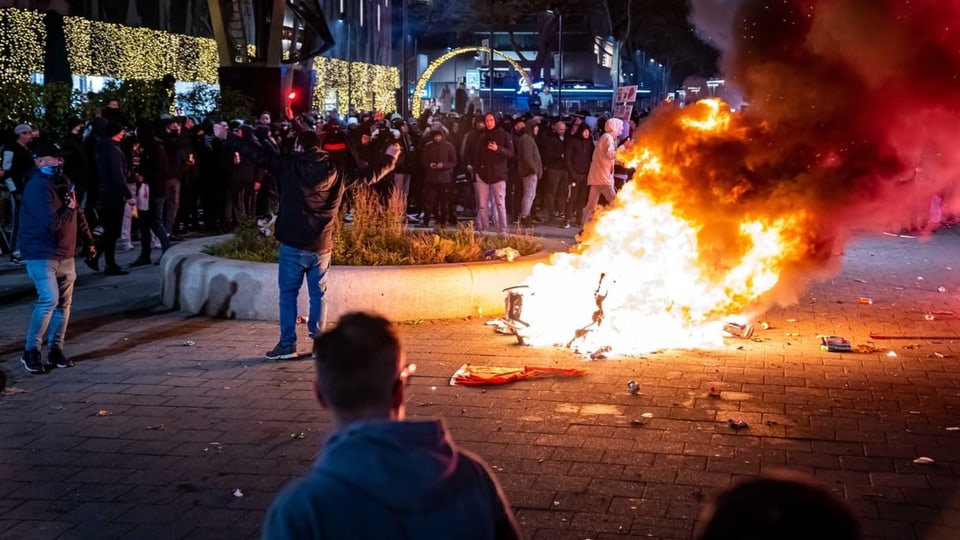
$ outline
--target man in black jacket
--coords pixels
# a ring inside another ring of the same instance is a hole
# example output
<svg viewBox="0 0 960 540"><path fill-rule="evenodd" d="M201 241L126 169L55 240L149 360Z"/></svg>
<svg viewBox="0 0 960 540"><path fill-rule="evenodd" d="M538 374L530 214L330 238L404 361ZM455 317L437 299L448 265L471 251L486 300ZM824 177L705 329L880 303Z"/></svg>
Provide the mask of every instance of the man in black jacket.
<svg viewBox="0 0 960 540"><path fill-rule="evenodd" d="M424 207L424 217L423 224L428 227L431 217L435 219L437 228L447 224L456 224L451 205L452 171L457 164L456 153L452 144L444 139L443 130L435 127L431 132L431 140L424 145L421 152L421 163L425 170Z"/></svg>
<svg viewBox="0 0 960 540"><path fill-rule="evenodd" d="M99 258L102 253L106 261L104 275L123 275L128 274L116 262L115 257L116 243L119 238L125 203L131 196L127 183L129 172L127 161L120 144L125 135L125 130L120 124L110 123L105 128L105 137L98 143L96 160L100 184L99 192L101 208L100 223L104 230L100 237L96 257L87 259L87 265L99 272Z"/></svg>
<svg viewBox="0 0 960 540"><path fill-rule="evenodd" d="M514 156L514 145L512 136L498 126L496 117L491 113L487 113L484 117L485 132L479 136L475 150L475 164L478 211L475 227L478 232L488 229L488 207L492 207L495 227L498 232L503 233L507 229L508 223L505 198L508 172L508 160Z"/></svg>
<svg viewBox="0 0 960 540"><path fill-rule="evenodd" d="M565 211L568 191L569 175L565 154L566 148L566 124L562 119L555 122L552 132L544 135L541 148L545 172L544 177L545 185L543 189L542 214L547 221L554 219L562 222L564 218L560 215ZM566 222L569 222L570 216L566 216Z"/></svg>
<svg viewBox="0 0 960 540"><path fill-rule="evenodd" d="M310 339L317 337L325 327L326 321L323 299L326 288L326 276L331 261L334 225L345 189L354 185L378 183L395 167L400 150L395 143L364 168L351 169L348 176L341 172L326 153L319 149L315 131L304 131L299 134L292 153L283 156L276 146L258 143L254 138L252 128L245 126L238 150L241 155L257 162L276 178L280 194L280 204L275 233L280 245L278 276L279 295L280 341L265 357L272 360L297 358L296 336L297 302L300 288L305 276L310 300L307 325Z"/></svg>

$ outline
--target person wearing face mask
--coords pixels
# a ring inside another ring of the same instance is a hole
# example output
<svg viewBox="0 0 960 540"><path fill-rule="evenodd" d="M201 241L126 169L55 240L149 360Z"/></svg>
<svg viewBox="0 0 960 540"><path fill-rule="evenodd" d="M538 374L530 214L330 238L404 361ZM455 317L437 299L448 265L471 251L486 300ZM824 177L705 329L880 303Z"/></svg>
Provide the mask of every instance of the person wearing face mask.
<svg viewBox="0 0 960 540"><path fill-rule="evenodd" d="M161 217L164 222L165 229L171 240L179 240L175 233L176 220L180 206L181 190L181 178L187 169L188 159L188 154L184 149L184 140L181 136L181 128L180 121L175 118L169 118L164 121L164 126L161 135L168 163L164 175L166 176L163 188L164 204L164 213Z"/></svg>
<svg viewBox="0 0 960 540"><path fill-rule="evenodd" d="M568 178L570 195L568 196L565 225L573 224L582 225L583 209L586 204L588 193L587 177L591 167L594 144L591 128L586 124L582 122L569 140L565 155L566 163L569 174Z"/></svg>
<svg viewBox="0 0 960 540"><path fill-rule="evenodd" d="M19 244L27 271L37 290L38 298L29 322L21 362L28 373L43 374L53 366L65 368L75 365L63 352L65 334L70 314L74 284L76 277L74 261L78 232L89 246L88 257L96 253L92 246L93 238L82 211L79 210L74 186L63 173L63 162L67 152L58 144L42 142L35 146L35 168L27 173L21 215L23 226L19 232ZM40 351L45 339L48 347L46 363L42 360Z"/></svg>

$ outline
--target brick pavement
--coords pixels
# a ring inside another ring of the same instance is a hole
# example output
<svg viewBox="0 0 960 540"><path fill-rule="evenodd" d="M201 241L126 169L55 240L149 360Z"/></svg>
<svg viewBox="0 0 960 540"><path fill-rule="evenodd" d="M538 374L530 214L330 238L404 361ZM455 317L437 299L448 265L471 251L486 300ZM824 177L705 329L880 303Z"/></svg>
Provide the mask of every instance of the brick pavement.
<svg viewBox="0 0 960 540"><path fill-rule="evenodd" d="M960 425L960 265L955 256L960 236L952 229L925 241L868 236L847 250L842 273L810 286L793 305L766 314L774 328L758 332L759 342L730 339L722 350L670 351L636 358L586 363L564 350L523 348L475 320L408 322L399 326L409 359L419 365L406 402L409 417L444 417L457 441L480 454L496 469L528 539L690 538L703 503L718 489L762 471L786 467L811 473L848 501L861 520L868 538L941 539L960 538L960 432L945 429ZM255 538L267 504L285 482L308 468L330 426L312 398L310 361L268 362L259 358L277 339L274 324L208 319L167 312L104 315L75 329L69 342L78 367L32 378L23 373L9 349L0 362L11 382L0 402L0 538ZM577 380L533 379L494 389L451 387L446 383L455 369L464 361L512 366L531 364L588 367L590 374ZM909 338L874 341L880 352L864 354L823 353L817 348L816 333L837 333L864 344L870 331ZM0 344L13 342L21 323L6 315L21 307L4 306ZM733 432L725 422L731 418L748 421L750 428ZM624 383L631 378L642 384L639 395L628 394ZM936 459L930 466L912 463L920 455ZM872 296L874 305L857 305L857 296ZM713 385L722 391L719 398L708 396Z"/></svg>

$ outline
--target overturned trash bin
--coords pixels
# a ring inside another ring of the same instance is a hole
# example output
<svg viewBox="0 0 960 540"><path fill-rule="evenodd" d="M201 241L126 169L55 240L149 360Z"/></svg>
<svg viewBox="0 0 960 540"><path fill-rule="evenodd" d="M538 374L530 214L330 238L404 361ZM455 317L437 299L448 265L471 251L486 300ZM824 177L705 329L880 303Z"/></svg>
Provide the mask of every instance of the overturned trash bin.
<svg viewBox="0 0 960 540"><path fill-rule="evenodd" d="M521 332L530 326L522 320L522 313L524 296L521 290L529 288L527 285L520 285L511 287L502 290L507 293L504 300L505 304L505 313L503 321L504 325L515 335L520 344L525 344L524 339Z"/></svg>
<svg viewBox="0 0 960 540"><path fill-rule="evenodd" d="M753 325L749 323L739 323L731 321L728 321L723 324L723 330L733 336L745 339L749 339L753 335L754 329Z"/></svg>

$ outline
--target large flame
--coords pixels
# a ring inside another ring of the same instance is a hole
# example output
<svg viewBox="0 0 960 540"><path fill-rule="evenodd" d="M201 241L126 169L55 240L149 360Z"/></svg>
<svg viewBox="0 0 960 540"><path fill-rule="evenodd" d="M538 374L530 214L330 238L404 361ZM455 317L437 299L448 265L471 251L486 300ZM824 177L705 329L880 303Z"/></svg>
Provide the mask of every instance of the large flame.
<svg viewBox="0 0 960 540"><path fill-rule="evenodd" d="M533 345L569 345L587 353L608 347L619 353L636 353L668 348L686 348L718 344L723 321L731 316L749 316L759 300L775 286L787 265L808 255L808 214L803 208L749 204L750 184L735 178L713 183L711 201L694 191L686 174L704 169L702 148L743 140L748 135L726 105L718 100L707 100L677 111L670 118L675 138L641 137L617 156L620 161L637 170L633 179L618 192L616 199L587 226L578 245L571 253L555 254L548 264L537 265L526 284L529 288L524 296L523 321L530 324L524 338Z"/></svg>

